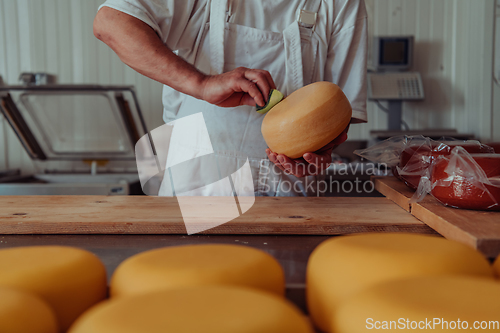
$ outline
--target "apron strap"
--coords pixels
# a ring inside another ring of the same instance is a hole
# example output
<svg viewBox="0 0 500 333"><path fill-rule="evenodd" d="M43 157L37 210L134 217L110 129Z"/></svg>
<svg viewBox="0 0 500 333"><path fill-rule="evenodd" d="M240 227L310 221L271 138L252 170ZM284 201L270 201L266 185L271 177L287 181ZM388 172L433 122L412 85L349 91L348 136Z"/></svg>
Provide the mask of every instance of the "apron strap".
<svg viewBox="0 0 500 333"><path fill-rule="evenodd" d="M300 30L298 22L295 21L283 31L284 46L285 54L285 61L286 77L285 81L286 87L285 95L289 95L296 90L302 87L304 83L303 76L302 54Z"/></svg>
<svg viewBox="0 0 500 333"><path fill-rule="evenodd" d="M211 75L222 74L224 67L224 48L225 26L227 7L227 0L212 0L210 7L210 43Z"/></svg>
<svg viewBox="0 0 500 333"><path fill-rule="evenodd" d="M317 13L319 10L322 0L306 0L306 1L302 9L313 13Z"/></svg>
<svg viewBox="0 0 500 333"><path fill-rule="evenodd" d="M297 20L299 23L299 25L305 28L314 29L316 22L317 18L317 14L319 10L322 0L306 0L302 8L297 15Z"/></svg>
<svg viewBox="0 0 500 333"><path fill-rule="evenodd" d="M316 23L317 15L322 0L307 0L297 14L297 20L289 26L283 31L284 44L286 60L286 90L285 94L290 94L304 85L301 39L300 27L313 29Z"/></svg>

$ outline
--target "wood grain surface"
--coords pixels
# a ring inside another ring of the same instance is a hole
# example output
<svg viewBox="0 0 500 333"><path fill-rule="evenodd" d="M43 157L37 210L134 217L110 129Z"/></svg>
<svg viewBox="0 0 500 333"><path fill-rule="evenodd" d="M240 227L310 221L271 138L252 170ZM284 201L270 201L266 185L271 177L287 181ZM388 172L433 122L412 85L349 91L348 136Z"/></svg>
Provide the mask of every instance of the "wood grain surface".
<svg viewBox="0 0 500 333"><path fill-rule="evenodd" d="M389 199L410 213L411 209L410 200L413 195L414 191L409 188L401 181L394 177L373 177L372 179L375 185L375 189Z"/></svg>
<svg viewBox="0 0 500 333"><path fill-rule="evenodd" d="M13 196L0 198L0 234L187 234L181 212L176 198L136 196ZM432 229L386 198L314 198L258 197L253 207L243 215L227 223L206 231L204 234L277 234L300 235L337 235L364 232L398 232L435 233ZM207 197L192 197L192 207L209 207L208 212L216 213L222 210L219 201L227 202L227 198Z"/></svg>
<svg viewBox="0 0 500 333"><path fill-rule="evenodd" d="M455 240L471 246L490 258L494 258L500 254L500 212L458 209L444 206L435 199L431 195L427 195L423 201L410 204L410 200L414 192L394 177L374 177L375 188L388 198L404 208L408 207L411 214L432 228L440 234L449 239Z"/></svg>

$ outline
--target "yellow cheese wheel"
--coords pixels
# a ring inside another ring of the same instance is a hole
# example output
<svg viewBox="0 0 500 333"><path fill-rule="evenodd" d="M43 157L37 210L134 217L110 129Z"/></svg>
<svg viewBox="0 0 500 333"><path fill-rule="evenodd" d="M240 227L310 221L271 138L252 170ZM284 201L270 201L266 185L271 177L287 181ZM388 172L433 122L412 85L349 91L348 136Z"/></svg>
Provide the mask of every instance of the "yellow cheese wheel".
<svg viewBox="0 0 500 333"><path fill-rule="evenodd" d="M493 267L494 271L497 278L500 279L500 256L498 256L495 261L494 260Z"/></svg>
<svg viewBox="0 0 500 333"><path fill-rule="evenodd" d="M199 285L234 285L245 286L265 290L283 296L285 288L284 274L280 265L273 257L262 251L246 246L214 244L192 245L163 248L144 252L127 259L115 270L110 283L110 292L112 297L142 293L157 290Z"/></svg>
<svg viewBox="0 0 500 333"><path fill-rule="evenodd" d="M77 317L90 307L105 298L107 293L107 282L105 268L99 259L91 253L77 248L57 246L34 246L30 247L9 248L0 250L0 286L12 287L30 292L40 297L48 303L54 310L62 331L66 330Z"/></svg>
<svg viewBox="0 0 500 333"><path fill-rule="evenodd" d="M416 276L452 274L473 275L493 278L493 274L490 264L481 254L465 245L439 237L428 235L389 233L374 233L338 237L325 241L316 248L311 255L308 263L306 275L307 299L308 308L315 325L325 332L331 328L331 315L338 304L344 299L368 287L380 282Z"/></svg>
<svg viewBox="0 0 500 333"><path fill-rule="evenodd" d="M57 333L58 331L56 318L53 311L47 303L38 297L27 292L9 288L0 287L0 333Z"/></svg>
<svg viewBox="0 0 500 333"><path fill-rule="evenodd" d="M301 157L308 152L315 152L329 143L340 135L350 122L352 115L352 109L348 99L338 86L329 82L316 82L297 90L275 106L266 114L261 127L261 131L267 144L272 151L295 159Z"/></svg>
<svg viewBox="0 0 500 333"><path fill-rule="evenodd" d="M420 332L463 331L498 332L500 328L500 284L493 280L474 277L456 276L442 276L438 277L424 277L400 280L379 284L364 290L348 299L340 305L334 315L332 330L337 333L357 333L375 331L393 332L406 331Z"/></svg>
<svg viewBox="0 0 500 333"><path fill-rule="evenodd" d="M200 286L160 291L156 292L112 299L94 307L81 317L70 330L69 333L165 333L169 332L184 333L314 333L305 316L294 306L283 298L263 291L247 288L223 286Z"/></svg>

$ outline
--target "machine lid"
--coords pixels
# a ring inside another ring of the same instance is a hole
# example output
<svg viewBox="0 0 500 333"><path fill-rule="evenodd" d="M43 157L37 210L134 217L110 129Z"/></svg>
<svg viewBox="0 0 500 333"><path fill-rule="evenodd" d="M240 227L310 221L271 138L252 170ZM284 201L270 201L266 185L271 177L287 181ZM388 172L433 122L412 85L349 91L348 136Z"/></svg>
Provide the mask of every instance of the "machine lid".
<svg viewBox="0 0 500 333"><path fill-rule="evenodd" d="M104 160L110 161L117 160L135 160L135 144L147 131L137 98L133 87L127 86L58 85L47 86L0 86L0 109L15 132L28 153L33 159L45 161L50 160L77 160L81 161Z"/></svg>

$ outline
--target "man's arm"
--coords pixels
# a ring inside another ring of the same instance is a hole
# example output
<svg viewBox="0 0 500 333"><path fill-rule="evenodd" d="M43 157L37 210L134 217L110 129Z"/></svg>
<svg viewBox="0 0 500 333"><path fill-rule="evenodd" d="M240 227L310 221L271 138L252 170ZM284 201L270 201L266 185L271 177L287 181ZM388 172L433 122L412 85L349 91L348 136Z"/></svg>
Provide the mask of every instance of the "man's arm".
<svg viewBox="0 0 500 333"><path fill-rule="evenodd" d="M270 74L266 71L243 68L238 68L230 72L219 75L207 75L199 71L193 66L172 52L162 41L156 33L149 25L134 17L109 7L104 7L99 10L94 21L94 35L112 49L124 63L138 72L148 77L173 88L183 93L219 106L230 107L241 105L265 105L270 89L276 88Z"/></svg>

